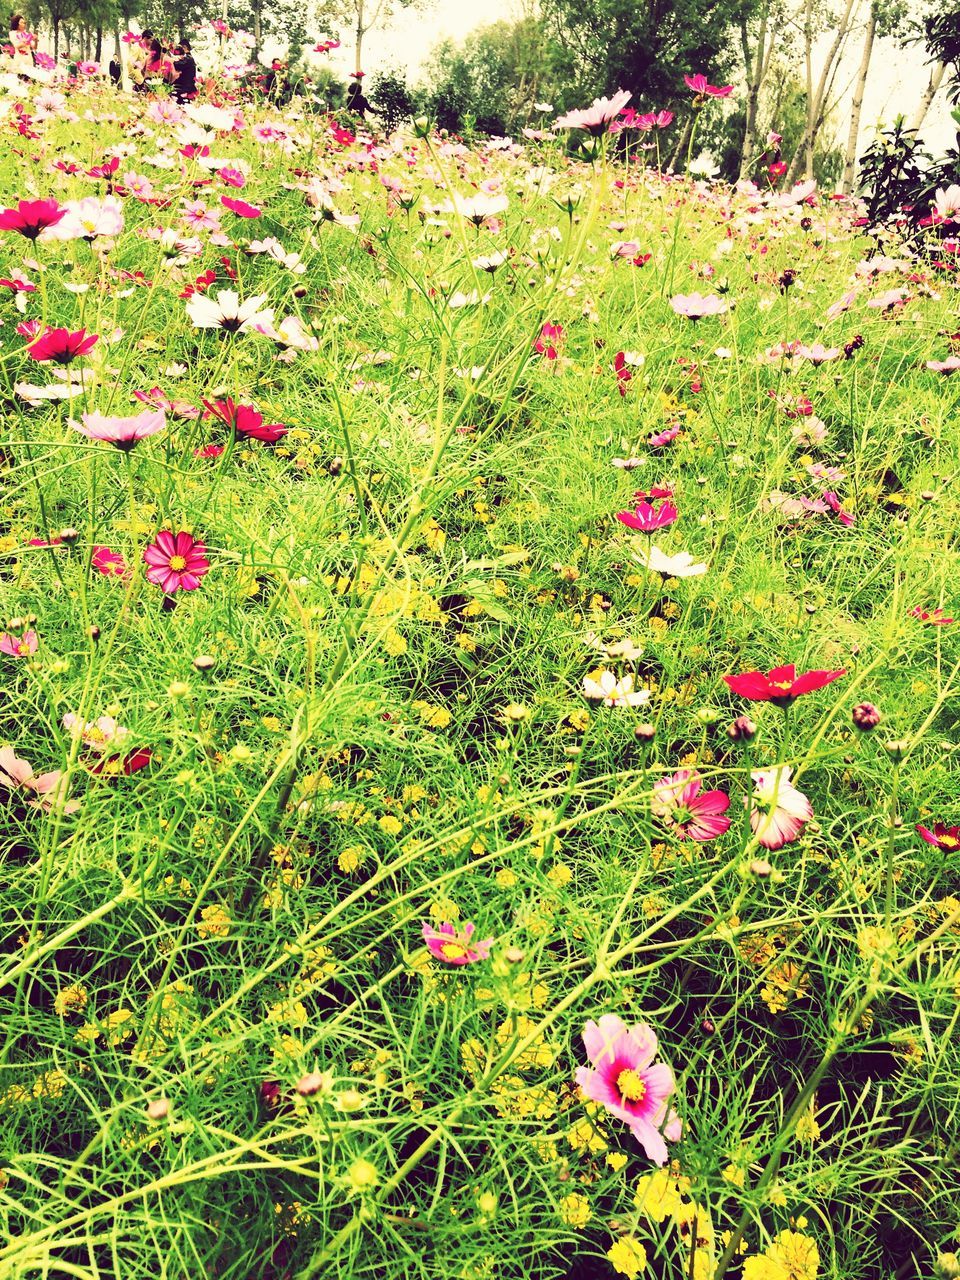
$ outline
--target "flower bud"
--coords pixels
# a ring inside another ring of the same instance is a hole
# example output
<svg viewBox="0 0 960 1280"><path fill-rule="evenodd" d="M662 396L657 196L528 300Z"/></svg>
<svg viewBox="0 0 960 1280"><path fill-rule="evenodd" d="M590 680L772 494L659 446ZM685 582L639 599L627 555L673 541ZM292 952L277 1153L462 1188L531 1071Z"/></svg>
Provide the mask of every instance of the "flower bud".
<svg viewBox="0 0 960 1280"><path fill-rule="evenodd" d="M306 1074L300 1078L296 1085L296 1089L297 1093L304 1097L309 1097L314 1095L324 1088L325 1080L322 1073L315 1071Z"/></svg>
<svg viewBox="0 0 960 1280"><path fill-rule="evenodd" d="M884 743L884 748L894 761L898 761L902 760L910 748L910 742L906 740L889 740Z"/></svg>
<svg viewBox="0 0 960 1280"><path fill-rule="evenodd" d="M216 660L214 656L207 654L199 654L195 656L192 664L196 670L203 674L207 674L213 669L216 664Z"/></svg>
<svg viewBox="0 0 960 1280"><path fill-rule="evenodd" d="M935 1270L940 1280L960 1280L960 1259L955 1252L938 1254Z"/></svg>
<svg viewBox="0 0 960 1280"><path fill-rule="evenodd" d="M753 859L749 865L750 874L758 878L767 878L772 874L773 868L770 862L764 859Z"/></svg>
<svg viewBox="0 0 960 1280"><path fill-rule="evenodd" d="M706 727L712 727L719 723L723 714L719 709L705 706L697 709L694 714L697 721L702 725Z"/></svg>
<svg viewBox="0 0 960 1280"><path fill-rule="evenodd" d="M61 530L59 535L63 543L69 546L75 545L80 536L79 531L72 527L68 527Z"/></svg>
<svg viewBox="0 0 960 1280"><path fill-rule="evenodd" d="M747 715L740 715L727 727L727 735L733 741L752 741L757 732L757 725Z"/></svg>
<svg viewBox="0 0 960 1280"><path fill-rule="evenodd" d="M637 725L634 729L634 736L638 741L646 743L652 742L656 734L656 729L652 724L645 722Z"/></svg>
<svg viewBox="0 0 960 1280"><path fill-rule="evenodd" d="M854 726L860 731L868 731L876 727L880 722L882 717L878 708L873 703L865 702L855 706L852 710L851 715Z"/></svg>
<svg viewBox="0 0 960 1280"><path fill-rule="evenodd" d="M414 132L417 137L426 139L429 135L430 131L430 124L429 119L425 116L421 115L414 120Z"/></svg>
<svg viewBox="0 0 960 1280"><path fill-rule="evenodd" d="M101 631L100 627L94 624L89 627L88 631L88 635L91 641L95 643L100 639Z"/></svg>
<svg viewBox="0 0 960 1280"><path fill-rule="evenodd" d="M169 1101L164 1097L149 1100L146 1110L147 1116L152 1120L161 1120L167 1118L169 1111Z"/></svg>

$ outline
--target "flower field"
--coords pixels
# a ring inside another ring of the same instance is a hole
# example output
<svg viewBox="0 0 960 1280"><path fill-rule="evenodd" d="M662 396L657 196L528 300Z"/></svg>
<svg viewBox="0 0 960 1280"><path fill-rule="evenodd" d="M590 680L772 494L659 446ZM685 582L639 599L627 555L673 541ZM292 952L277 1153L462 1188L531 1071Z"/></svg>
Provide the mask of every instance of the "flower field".
<svg viewBox="0 0 960 1280"><path fill-rule="evenodd" d="M0 673L0 1009L0 1277L449 1280L816 1280L957 1275L960 910L956 493L960 343L952 229L960 191L939 192L923 252L864 226L858 205L800 187L715 186L658 170L660 117L634 117L620 95L523 138L465 145L428 128L374 138L299 104L284 110L227 100L192 105L74 84L29 87L4 102L0 203ZM691 111L724 91L691 76ZM574 159L564 143L578 133L592 153Z"/></svg>

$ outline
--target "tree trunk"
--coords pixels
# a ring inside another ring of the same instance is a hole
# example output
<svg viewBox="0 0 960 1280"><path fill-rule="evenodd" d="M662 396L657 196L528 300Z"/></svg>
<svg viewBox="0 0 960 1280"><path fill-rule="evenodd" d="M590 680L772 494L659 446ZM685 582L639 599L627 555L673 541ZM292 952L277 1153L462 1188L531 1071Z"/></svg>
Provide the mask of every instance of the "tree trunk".
<svg viewBox="0 0 960 1280"><path fill-rule="evenodd" d="M101 61L103 40L103 27L99 24L96 30L96 38L94 60L98 62Z"/></svg>
<svg viewBox="0 0 960 1280"><path fill-rule="evenodd" d="M253 33L255 42L253 50L253 61L259 60L262 40L262 7L261 0L254 0L253 9Z"/></svg>
<svg viewBox="0 0 960 1280"><path fill-rule="evenodd" d="M56 60L59 56L59 45L60 19L55 14L52 18L53 38L54 50L53 55Z"/></svg>
<svg viewBox="0 0 960 1280"><path fill-rule="evenodd" d="M944 62L937 62L931 72L927 87L907 127L913 131L919 131L925 119L930 106L943 80L946 68Z"/></svg>
<svg viewBox="0 0 960 1280"><path fill-rule="evenodd" d="M816 90L812 92L812 2L808 0L804 25L807 92L807 125L804 136L793 158L787 178L787 186L796 181L802 165L807 178L813 178L813 159L816 134L826 114L828 88L836 71L836 65L842 52L842 48L849 34L851 17L858 0L847 0L843 14L835 29L834 37L826 56Z"/></svg>
<svg viewBox="0 0 960 1280"><path fill-rule="evenodd" d="M356 0L356 9L357 21L355 33L355 73L361 72L362 68L361 56L362 52L362 43L366 28L364 26L364 0Z"/></svg>
<svg viewBox="0 0 960 1280"><path fill-rule="evenodd" d="M756 125L759 95L767 64L766 53L766 39L771 0L765 0L761 13L761 20L757 40L755 59L751 69L746 24L741 28L745 58L745 67L748 78L748 90L744 136L739 174L740 179L748 178L750 167L756 147Z"/></svg>
<svg viewBox="0 0 960 1280"><path fill-rule="evenodd" d="M876 30L876 9L871 2L860 64L854 87L841 190L844 195L851 194L854 184L858 135L866 82L868 75Z"/></svg>

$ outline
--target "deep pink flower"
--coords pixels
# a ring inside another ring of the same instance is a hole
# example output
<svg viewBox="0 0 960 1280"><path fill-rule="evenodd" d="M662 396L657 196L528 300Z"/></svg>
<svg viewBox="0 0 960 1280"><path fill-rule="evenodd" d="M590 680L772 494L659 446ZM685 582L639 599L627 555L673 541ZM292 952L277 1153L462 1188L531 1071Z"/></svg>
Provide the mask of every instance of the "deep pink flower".
<svg viewBox="0 0 960 1280"><path fill-rule="evenodd" d="M242 200L222 195L221 200L222 205L237 216L247 219L252 219L259 218L263 212L260 209Z"/></svg>
<svg viewBox="0 0 960 1280"><path fill-rule="evenodd" d="M242 171L231 167L223 167L217 171L219 178L227 185L239 190L244 187L246 182L246 178Z"/></svg>
<svg viewBox="0 0 960 1280"><path fill-rule="evenodd" d="M960 849L960 827L956 826L949 827L939 822L934 824L932 831L923 825L917 824L916 829L921 836L923 840L943 851L955 853Z"/></svg>
<svg viewBox="0 0 960 1280"><path fill-rule="evenodd" d="M0 230L12 230L31 240L36 240L43 229L57 224L65 215L67 210L60 207L55 199L48 198L40 200L20 200L16 208L7 208L0 211Z"/></svg>
<svg viewBox="0 0 960 1280"><path fill-rule="evenodd" d="M660 1167L668 1161L668 1151L665 1139L675 1143L681 1137L681 1122L675 1112L668 1108L668 1100L677 1090L672 1070L667 1065L654 1063L658 1048L657 1036L646 1023L629 1027L616 1015L605 1013L598 1022L588 1021L583 1031L583 1043L591 1065L577 1068L575 1079L586 1097L604 1106L610 1114L626 1123L650 1159Z"/></svg>
<svg viewBox="0 0 960 1280"><path fill-rule="evenodd" d="M786 765L771 770L751 771L754 787L750 818L751 828L760 845L769 850L777 850L797 839L806 823L813 817L813 810L807 797L790 784L792 769ZM745 796L744 804L751 803Z"/></svg>
<svg viewBox="0 0 960 1280"><path fill-rule="evenodd" d="M951 617L945 617L943 608L938 608L932 611L927 611L918 605L909 611L909 616L915 618L928 625L941 626L951 625L955 620Z"/></svg>
<svg viewBox="0 0 960 1280"><path fill-rule="evenodd" d="M30 656L38 649L38 637L36 632L32 630L27 630L18 635L7 633L0 633L0 654L18 658Z"/></svg>
<svg viewBox="0 0 960 1280"><path fill-rule="evenodd" d="M107 777L128 776L146 767L152 761L153 753L150 748L142 747L123 755L113 755L106 757L102 757L93 764L88 765L89 771L93 774Z"/></svg>
<svg viewBox="0 0 960 1280"><path fill-rule="evenodd" d="M185 531L174 532L165 530L158 533L155 540L144 549L143 558L148 567L146 573L148 581L161 587L164 593L172 594L179 590L192 590L197 588L201 579L208 571L210 566L204 543Z"/></svg>
<svg viewBox="0 0 960 1280"><path fill-rule="evenodd" d="M110 443L123 452L129 452L141 440L164 430L167 424L164 411L151 409L129 417L103 415L98 412L81 414L81 423L71 420L70 425L90 439Z"/></svg>
<svg viewBox="0 0 960 1280"><path fill-rule="evenodd" d="M734 86L730 85L719 87L709 84L706 77L701 72L693 76L684 76L684 81L688 88L696 94L720 98L728 97L733 91Z"/></svg>
<svg viewBox="0 0 960 1280"><path fill-rule="evenodd" d="M556 360L558 356L558 347L564 339L564 329L562 325L546 322L542 325L539 337L533 342L533 350L542 355L548 360Z"/></svg>
<svg viewBox="0 0 960 1280"><path fill-rule="evenodd" d="M649 447L655 449L664 447L674 441L680 433L681 427L679 423L675 423L661 432L655 433L649 437L647 442Z"/></svg>
<svg viewBox="0 0 960 1280"><path fill-rule="evenodd" d="M422 928L422 936L430 954L446 963L459 966L473 963L487 959L494 939L490 938L473 943L472 938L475 931L475 924L466 921L459 932L452 923L442 923L436 928L425 921Z"/></svg>
<svg viewBox="0 0 960 1280"><path fill-rule="evenodd" d="M797 677L794 663L771 669L767 674L757 671L723 676L724 681L733 692L752 701L769 701L781 706L788 706L797 696L820 689L845 674L845 670L812 670Z"/></svg>
<svg viewBox="0 0 960 1280"><path fill-rule="evenodd" d="M95 545L92 552L91 567L106 577L124 577L128 571L126 563L122 555L105 546Z"/></svg>
<svg viewBox="0 0 960 1280"><path fill-rule="evenodd" d="M684 838L702 842L714 839L726 832L730 825L730 819L723 816L729 807L729 798L724 792L717 790L701 792L702 780L697 771L681 770L670 777L662 778L655 783L651 808L654 815Z"/></svg>
<svg viewBox="0 0 960 1280"><path fill-rule="evenodd" d="M623 511L616 513L616 519L631 529L648 534L658 529L666 527L678 519L678 509L672 502L664 500L658 508L648 501L639 501L634 511Z"/></svg>
<svg viewBox="0 0 960 1280"><path fill-rule="evenodd" d="M52 361L64 365L70 364L72 360L89 352L99 340L99 335L89 334L83 329L72 332L64 328L46 330L28 346L27 353L30 358L38 362Z"/></svg>
<svg viewBox="0 0 960 1280"><path fill-rule="evenodd" d="M235 432L237 436L244 436L256 439L266 443L277 443L290 429L282 424L264 424L262 416L251 405L237 404L229 397L222 401L203 401L208 416L216 417Z"/></svg>

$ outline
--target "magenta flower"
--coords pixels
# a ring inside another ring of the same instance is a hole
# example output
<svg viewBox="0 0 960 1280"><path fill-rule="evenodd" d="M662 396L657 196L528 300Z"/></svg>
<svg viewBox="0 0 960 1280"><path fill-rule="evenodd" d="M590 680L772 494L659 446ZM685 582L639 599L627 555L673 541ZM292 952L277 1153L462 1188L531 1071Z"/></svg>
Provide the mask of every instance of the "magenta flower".
<svg viewBox="0 0 960 1280"><path fill-rule="evenodd" d="M629 528L639 532L650 534L656 530L670 525L678 519L678 508L670 501L664 500L659 507L645 500L640 500L633 511L623 511L616 513L615 518Z"/></svg>
<svg viewBox="0 0 960 1280"><path fill-rule="evenodd" d="M719 87L709 84L705 75L699 73L692 76L684 76L684 81L688 88L696 94L720 98L728 97L733 91L734 86L730 85Z"/></svg>
<svg viewBox="0 0 960 1280"><path fill-rule="evenodd" d="M55 198L41 200L20 200L16 209L7 208L0 211L0 231L10 230L17 232L26 238L35 241L41 232L48 227L55 225L64 217L67 211L59 206Z"/></svg>
<svg viewBox="0 0 960 1280"><path fill-rule="evenodd" d="M136 415L128 417L102 415L98 412L81 414L81 423L71 421L70 425L90 439L109 443L124 452L129 452L140 440L164 430L166 426L166 417L163 410L146 410Z"/></svg>
<svg viewBox="0 0 960 1280"><path fill-rule="evenodd" d="M266 443L275 443L288 433L289 428L282 424L264 424L262 415L249 405L237 404L228 396L224 401L203 401L208 416L214 416L233 430L237 437L246 437L256 439Z"/></svg>
<svg viewBox="0 0 960 1280"><path fill-rule="evenodd" d="M64 328L46 330L27 347L28 357L39 362L51 361L66 365L79 356L86 355L100 339L98 335L89 334L83 329L72 332Z"/></svg>
<svg viewBox="0 0 960 1280"><path fill-rule="evenodd" d="M701 792L702 779L696 771L680 770L671 777L663 778L655 783L651 808L655 816L683 839L706 841L714 839L725 833L730 825L730 819L723 816L729 807L729 798L724 792L717 790Z"/></svg>
<svg viewBox="0 0 960 1280"><path fill-rule="evenodd" d="M662 448L671 443L680 435L681 427L679 423L674 424L660 432L651 434L647 442L648 446L655 449Z"/></svg>
<svg viewBox="0 0 960 1280"><path fill-rule="evenodd" d="M92 568L106 577L124 577L128 571L126 563L122 555L103 545L94 545L91 562Z"/></svg>
<svg viewBox="0 0 960 1280"><path fill-rule="evenodd" d="M0 654L18 658L32 655L38 649L38 637L36 632L28 629L18 636L8 633L0 633Z"/></svg>
<svg viewBox="0 0 960 1280"><path fill-rule="evenodd" d="M431 955L446 963L459 966L473 963L487 959L494 939L490 938L473 943L472 939L476 926L471 922L465 922L460 932L452 923L442 923L436 928L425 921L422 930L422 936Z"/></svg>
<svg viewBox="0 0 960 1280"><path fill-rule="evenodd" d="M915 618L928 625L939 626L951 625L955 620L951 617L944 616L944 611L941 607L930 611L924 610L919 604L909 611L909 616Z"/></svg>
<svg viewBox="0 0 960 1280"><path fill-rule="evenodd" d="M791 785L792 768L785 766L769 770L751 771L754 787L750 820L751 828L760 845L769 850L777 850L797 839L806 823L813 817L813 810L807 797Z"/></svg>
<svg viewBox="0 0 960 1280"><path fill-rule="evenodd" d="M668 1099L677 1090L672 1070L664 1064L654 1063L658 1048L657 1036L646 1023L629 1027L616 1015L605 1013L598 1022L588 1021L583 1031L583 1041L591 1067L581 1066L576 1070L576 1082L586 1097L604 1106L610 1114L626 1123L648 1157L656 1164L662 1166L668 1161L668 1151L665 1139L675 1143L681 1136L681 1120L668 1106Z"/></svg>
<svg viewBox="0 0 960 1280"><path fill-rule="evenodd" d="M201 579L208 571L210 566L204 543L185 531L174 532L165 530L158 533L155 540L144 549L143 558L148 567L146 573L147 580L161 588L165 594L172 594L179 590L192 590L197 588Z"/></svg>
<svg viewBox="0 0 960 1280"><path fill-rule="evenodd" d="M242 200L222 195L221 200L222 205L237 216L247 219L255 219L261 216L262 211L258 208Z"/></svg>
<svg viewBox="0 0 960 1280"><path fill-rule="evenodd" d="M676 295L670 301L671 308L679 315L695 321L706 316L723 314L728 310L728 306L718 296L711 294L705 296L697 292L690 295Z"/></svg>
<svg viewBox="0 0 960 1280"><path fill-rule="evenodd" d="M916 824L916 829L924 841L936 847L942 851L956 853L960 847L960 827L956 826L948 827L943 823L937 822L931 830L920 824Z"/></svg>

